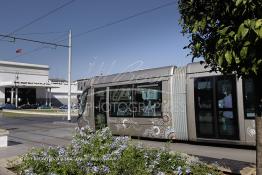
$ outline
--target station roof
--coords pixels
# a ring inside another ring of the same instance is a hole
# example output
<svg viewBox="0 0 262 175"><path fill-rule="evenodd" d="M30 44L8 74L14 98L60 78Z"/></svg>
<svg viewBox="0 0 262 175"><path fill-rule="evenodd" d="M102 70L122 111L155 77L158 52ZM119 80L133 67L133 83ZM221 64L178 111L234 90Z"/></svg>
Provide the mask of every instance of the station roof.
<svg viewBox="0 0 262 175"><path fill-rule="evenodd" d="M17 62L7 61L1 61L0 59L0 65L8 66L21 67L36 68L45 69L49 69L49 66L47 65L34 64L26 63Z"/></svg>

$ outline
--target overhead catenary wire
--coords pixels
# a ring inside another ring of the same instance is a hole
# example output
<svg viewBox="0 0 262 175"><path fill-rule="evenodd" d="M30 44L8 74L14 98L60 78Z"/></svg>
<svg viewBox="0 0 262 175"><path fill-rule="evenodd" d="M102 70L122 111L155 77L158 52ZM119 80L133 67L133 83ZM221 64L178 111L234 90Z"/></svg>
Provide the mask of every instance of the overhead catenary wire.
<svg viewBox="0 0 262 175"><path fill-rule="evenodd" d="M15 36L20 36L35 35L46 35L57 34L68 33L68 31L64 31L60 32L39 32L25 33L19 33L13 35Z"/></svg>
<svg viewBox="0 0 262 175"><path fill-rule="evenodd" d="M144 10L140 12L134 14L117 20L101 25L88 30L84 32L79 33L72 36L73 39L90 33L95 32L102 29L118 24L132 19L137 17L140 16L156 11L169 6L175 5L178 2L176 1L172 1L168 3L166 3L161 5L150 9ZM45 48L47 48L47 46L40 46L42 47L38 47L26 53L19 55L18 54L15 58L30 54ZM57 41L53 41L56 43L60 43L67 40L67 37L66 39L59 40Z"/></svg>
<svg viewBox="0 0 262 175"><path fill-rule="evenodd" d="M6 35L9 36L13 35L17 32L20 31L29 26L37 22L50 15L69 5L76 1L77 0L73 0L69 1L54 9L41 16L40 16L25 24L20 27L17 28L8 34ZM0 40L2 40L6 37L2 37Z"/></svg>
<svg viewBox="0 0 262 175"><path fill-rule="evenodd" d="M72 38L76 38L86 34L94 32L111 26L127 21L137 17L140 16L156 11L169 6L175 5L178 2L176 1L171 1L171 2L164 4L161 5L150 9L144 10L140 12L134 14L117 20L101 25L93 28L84 32L73 35ZM67 39L63 39L65 40L58 41L58 43L65 41Z"/></svg>
<svg viewBox="0 0 262 175"><path fill-rule="evenodd" d="M46 48L51 48L46 45L43 46L37 47L27 52L22 53L11 58L11 60L15 59L22 56L31 54L38 51L43 49ZM64 35L63 35L59 37L51 41L51 42L55 42L56 44L56 41L62 38L64 38ZM56 48L55 46L54 48Z"/></svg>
<svg viewBox="0 0 262 175"><path fill-rule="evenodd" d="M13 39L14 43L16 40L19 40L31 42L42 44L47 45L51 45L57 47L69 47L68 45L64 45L56 43L47 42L43 41L30 39L18 37L11 36L0 34L1 38L2 37Z"/></svg>

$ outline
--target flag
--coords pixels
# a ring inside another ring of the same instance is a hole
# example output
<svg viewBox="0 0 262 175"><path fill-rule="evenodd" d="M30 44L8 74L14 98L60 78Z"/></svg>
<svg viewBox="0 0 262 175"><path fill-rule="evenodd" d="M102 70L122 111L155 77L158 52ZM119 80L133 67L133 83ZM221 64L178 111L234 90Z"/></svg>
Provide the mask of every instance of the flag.
<svg viewBox="0 0 262 175"><path fill-rule="evenodd" d="M20 49L16 49L16 53L19 54L17 53L22 53L22 49L18 48Z"/></svg>

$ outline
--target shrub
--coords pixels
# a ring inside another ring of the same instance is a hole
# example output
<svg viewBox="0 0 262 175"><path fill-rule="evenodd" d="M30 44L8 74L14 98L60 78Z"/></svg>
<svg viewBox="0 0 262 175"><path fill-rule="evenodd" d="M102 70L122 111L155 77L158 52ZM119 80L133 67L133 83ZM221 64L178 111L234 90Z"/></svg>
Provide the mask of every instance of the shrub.
<svg viewBox="0 0 262 175"><path fill-rule="evenodd" d="M27 175L89 175L107 174L112 175L166 175L176 174L180 175L185 174L197 174L206 175L210 174L214 175L221 174L218 170L203 163L188 155L180 153L174 153L170 152L166 149L151 149L142 147L132 143L129 137L113 137L108 127L94 133L89 127L76 130L76 134L73 138L72 142L69 146L65 147L34 148L32 151L22 157L22 163L17 166L18 174Z"/></svg>

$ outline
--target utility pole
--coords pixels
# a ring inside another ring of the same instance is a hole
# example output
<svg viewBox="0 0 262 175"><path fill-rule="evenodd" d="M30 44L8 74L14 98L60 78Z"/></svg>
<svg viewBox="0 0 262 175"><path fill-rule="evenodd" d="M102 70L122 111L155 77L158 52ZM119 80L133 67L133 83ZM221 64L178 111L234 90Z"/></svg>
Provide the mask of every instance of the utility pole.
<svg viewBox="0 0 262 175"><path fill-rule="evenodd" d="M71 65L72 49L72 34L70 29L69 34L69 41L68 48L69 50L68 55L69 53L68 58L68 121L71 122Z"/></svg>

